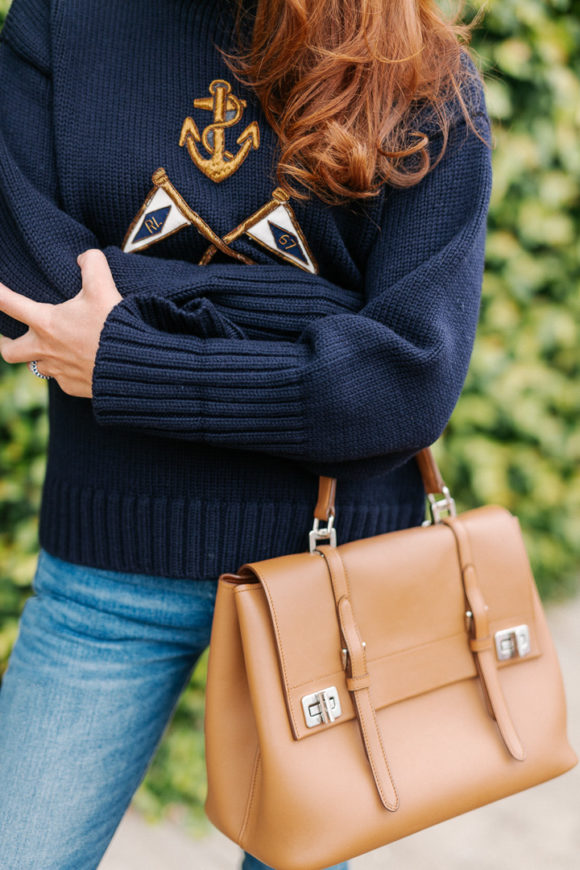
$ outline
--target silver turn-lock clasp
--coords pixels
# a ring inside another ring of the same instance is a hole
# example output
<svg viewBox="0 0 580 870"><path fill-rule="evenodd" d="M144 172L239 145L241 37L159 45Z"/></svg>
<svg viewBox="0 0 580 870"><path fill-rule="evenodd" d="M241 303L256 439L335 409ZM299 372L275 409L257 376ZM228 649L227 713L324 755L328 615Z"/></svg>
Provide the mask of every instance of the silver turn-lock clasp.
<svg viewBox="0 0 580 870"><path fill-rule="evenodd" d="M341 650L341 658L343 670L347 671L349 664L349 653L347 648L343 647ZM362 641L361 644L363 650L366 650L366 642Z"/></svg>
<svg viewBox="0 0 580 870"><path fill-rule="evenodd" d="M307 695L302 698L302 704L307 727L311 728L321 724L328 724L334 722L342 713L338 692L336 686L331 686L317 692Z"/></svg>
<svg viewBox="0 0 580 870"><path fill-rule="evenodd" d="M502 661L525 656L529 654L531 650L529 628L527 624L522 624L508 629L497 631L494 636L497 657L499 661Z"/></svg>

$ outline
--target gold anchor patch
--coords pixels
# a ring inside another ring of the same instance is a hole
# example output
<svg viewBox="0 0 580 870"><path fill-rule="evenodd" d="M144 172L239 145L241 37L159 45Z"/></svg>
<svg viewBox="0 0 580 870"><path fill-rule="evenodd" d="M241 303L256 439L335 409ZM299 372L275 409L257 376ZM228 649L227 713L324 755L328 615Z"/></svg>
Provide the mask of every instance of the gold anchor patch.
<svg viewBox="0 0 580 870"><path fill-rule="evenodd" d="M239 123L248 103L232 94L230 82L217 78L210 83L209 90L212 96L194 99L194 107L213 112L213 123L208 124L200 135L197 125L191 117L186 118L182 127L179 146L186 145L190 156L195 165L208 177L217 183L226 179L238 170L252 149L258 150L260 143L260 131L256 121L251 122L235 141L241 146L235 155L226 149L225 130ZM210 156L205 158L196 147L201 142Z"/></svg>

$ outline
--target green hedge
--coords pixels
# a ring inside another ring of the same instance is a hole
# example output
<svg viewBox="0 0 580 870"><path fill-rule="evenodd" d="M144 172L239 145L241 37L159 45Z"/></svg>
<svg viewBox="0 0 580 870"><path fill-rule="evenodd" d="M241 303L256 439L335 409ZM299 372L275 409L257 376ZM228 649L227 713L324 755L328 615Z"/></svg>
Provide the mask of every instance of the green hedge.
<svg viewBox="0 0 580 870"><path fill-rule="evenodd" d="M480 325L466 386L444 435L433 449L460 510L486 503L501 503L519 516L537 582L544 598L560 596L578 588L580 557L580 219L580 3L569 0L490 0L483 22L472 41L487 77L488 106L495 125L494 176ZM37 523L47 433L45 384L31 376L26 367L0 365L0 672L16 635L18 617L30 589L37 553ZM202 824L204 789L202 722L205 657L181 700L172 723L134 802L151 816L171 814L197 829ZM473 3L466 9L468 19L481 4ZM0 18L10 3L0 0Z"/></svg>
<svg viewBox="0 0 580 870"><path fill-rule="evenodd" d="M435 453L463 508L491 501L503 504L519 516L541 594L558 596L577 587L580 550L580 223L580 3L569 0L492 0L474 43L487 75L488 106L495 123L494 183L490 213L486 265L480 325L466 386Z"/></svg>

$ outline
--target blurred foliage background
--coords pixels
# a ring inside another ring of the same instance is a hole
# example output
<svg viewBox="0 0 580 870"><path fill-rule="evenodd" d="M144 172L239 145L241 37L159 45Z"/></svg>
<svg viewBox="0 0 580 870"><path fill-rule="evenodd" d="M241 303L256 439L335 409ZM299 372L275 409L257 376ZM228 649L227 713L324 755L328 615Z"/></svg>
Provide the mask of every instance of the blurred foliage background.
<svg viewBox="0 0 580 870"><path fill-rule="evenodd" d="M519 517L536 580L543 598L563 596L577 590L580 571L580 117L580 0L474 0L463 7L466 21L484 6L484 17L474 33L472 47L486 78L488 107L495 129L494 178L480 324L466 386L442 438L433 449L460 510L491 502L504 505ZM46 384L31 376L25 365L9 366L0 360L0 674L5 667L25 600L29 595L38 552L37 525L47 437ZM195 831L203 828L204 772L202 724L205 656L184 693L153 763L135 798L135 804L151 818L170 815ZM0 26L10 1L0 0Z"/></svg>

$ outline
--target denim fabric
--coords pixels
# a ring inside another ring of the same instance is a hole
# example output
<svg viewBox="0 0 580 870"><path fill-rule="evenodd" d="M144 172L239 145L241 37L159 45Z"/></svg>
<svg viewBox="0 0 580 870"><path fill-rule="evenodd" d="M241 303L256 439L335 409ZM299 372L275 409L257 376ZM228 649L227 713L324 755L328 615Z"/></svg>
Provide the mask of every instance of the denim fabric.
<svg viewBox="0 0 580 870"><path fill-rule="evenodd" d="M186 580L97 569L62 561L41 548L33 581L34 595L25 602L18 635L0 691L0 867L12 870L90 870L97 867L143 777L199 657L209 643L217 580ZM243 870L263 870L265 865L246 855Z"/></svg>
<svg viewBox="0 0 580 870"><path fill-rule="evenodd" d="M242 865L242 870L270 870L270 868L254 857L246 853ZM348 866L347 863L342 863L327 869L330 870L348 870Z"/></svg>

